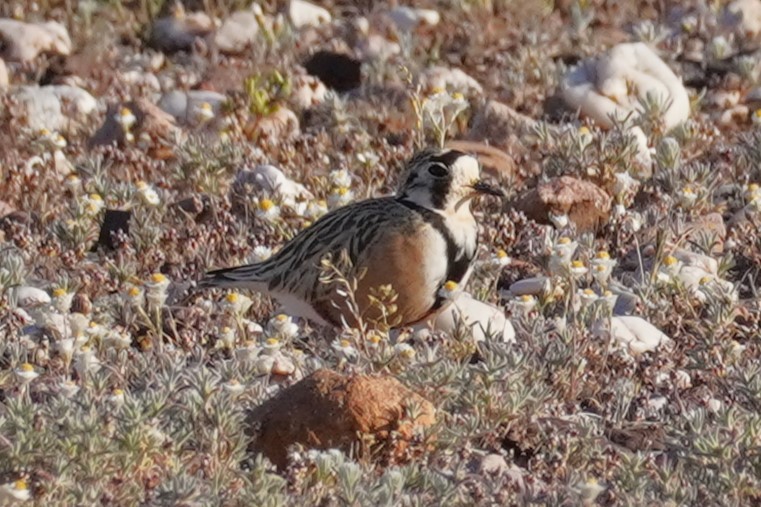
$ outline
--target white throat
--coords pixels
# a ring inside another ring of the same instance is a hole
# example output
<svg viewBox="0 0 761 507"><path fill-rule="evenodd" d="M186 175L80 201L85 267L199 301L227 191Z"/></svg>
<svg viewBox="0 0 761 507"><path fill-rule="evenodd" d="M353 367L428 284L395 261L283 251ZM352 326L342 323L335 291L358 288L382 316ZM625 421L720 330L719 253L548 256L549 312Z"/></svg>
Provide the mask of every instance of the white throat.
<svg viewBox="0 0 761 507"><path fill-rule="evenodd" d="M443 210L433 210L444 218L445 223L458 247L469 257L474 256L477 244L478 226L470 208L470 202L466 201L458 206L452 205Z"/></svg>

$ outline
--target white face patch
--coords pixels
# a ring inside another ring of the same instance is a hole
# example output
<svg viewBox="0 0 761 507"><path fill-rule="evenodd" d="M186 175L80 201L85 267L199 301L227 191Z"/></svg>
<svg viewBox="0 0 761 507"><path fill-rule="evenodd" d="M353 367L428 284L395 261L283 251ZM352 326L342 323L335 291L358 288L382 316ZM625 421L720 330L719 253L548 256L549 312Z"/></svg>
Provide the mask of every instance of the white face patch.
<svg viewBox="0 0 761 507"><path fill-rule="evenodd" d="M475 157L468 155L457 158L451 169L453 177L453 190L456 191L461 188L466 188L476 182L480 177L480 167L478 161Z"/></svg>
<svg viewBox="0 0 761 507"><path fill-rule="evenodd" d="M461 211L470 215L468 197L473 195L472 185L476 183L480 178L480 166L478 160L470 154L457 158L450 168L452 181L445 207L449 213L458 213Z"/></svg>

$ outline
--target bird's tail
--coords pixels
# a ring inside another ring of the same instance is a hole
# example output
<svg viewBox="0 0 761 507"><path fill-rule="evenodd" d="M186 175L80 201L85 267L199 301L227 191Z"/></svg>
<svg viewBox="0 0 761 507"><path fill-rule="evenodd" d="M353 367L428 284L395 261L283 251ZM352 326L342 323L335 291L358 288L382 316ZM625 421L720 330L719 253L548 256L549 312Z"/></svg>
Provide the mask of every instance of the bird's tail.
<svg viewBox="0 0 761 507"><path fill-rule="evenodd" d="M197 284L198 289L209 288L245 288L257 291L263 291L267 290L269 280L264 269L262 264L250 264L241 266L216 270L208 272Z"/></svg>

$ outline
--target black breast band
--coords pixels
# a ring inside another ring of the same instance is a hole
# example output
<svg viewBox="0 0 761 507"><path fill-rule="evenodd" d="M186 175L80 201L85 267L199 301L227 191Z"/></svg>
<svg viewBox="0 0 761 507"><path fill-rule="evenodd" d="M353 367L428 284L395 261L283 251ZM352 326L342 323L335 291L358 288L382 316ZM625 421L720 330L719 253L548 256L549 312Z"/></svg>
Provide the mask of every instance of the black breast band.
<svg viewBox="0 0 761 507"><path fill-rule="evenodd" d="M415 203L401 198L398 202L404 206L416 212L428 223L441 234L444 239L446 244L447 262L447 271L446 276L441 285L450 280L459 283L462 281L470 266L472 259L467 256L464 250L460 251L451 233L447 227L443 217L439 214ZM444 303L443 298L439 295L437 289L436 300L433 309L437 309Z"/></svg>

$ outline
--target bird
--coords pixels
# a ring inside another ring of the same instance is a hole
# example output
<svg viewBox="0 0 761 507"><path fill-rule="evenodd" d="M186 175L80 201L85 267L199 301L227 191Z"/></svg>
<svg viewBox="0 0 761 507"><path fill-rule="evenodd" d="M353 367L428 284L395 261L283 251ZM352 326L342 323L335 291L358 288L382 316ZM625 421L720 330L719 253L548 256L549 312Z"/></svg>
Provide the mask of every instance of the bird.
<svg viewBox="0 0 761 507"><path fill-rule="evenodd" d="M385 314L375 301L381 288L391 286L396 297L386 310L386 321L400 328L425 321L446 306L447 298L443 289L449 281L463 286L469 277L478 244L478 226L469 204L475 197L486 195L504 197L504 191L480 178L480 164L475 156L453 149L426 148L416 152L407 163L399 190L395 195L358 201L331 211L297 234L268 259L257 263L210 271L198 283L199 288L249 289L269 295L283 305L290 315L301 317L319 325L335 327L359 327L364 323L378 322ZM349 261L344 280L354 280L355 285L351 295L338 280L325 278L324 258L335 260L342 257Z"/></svg>

